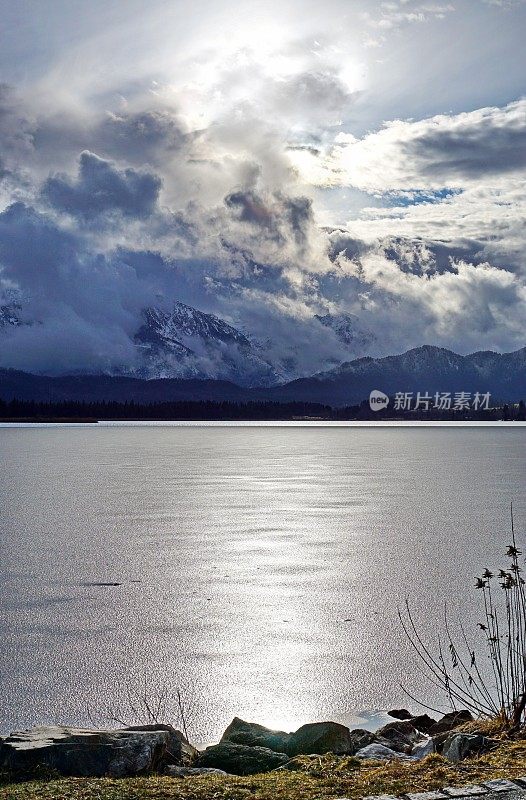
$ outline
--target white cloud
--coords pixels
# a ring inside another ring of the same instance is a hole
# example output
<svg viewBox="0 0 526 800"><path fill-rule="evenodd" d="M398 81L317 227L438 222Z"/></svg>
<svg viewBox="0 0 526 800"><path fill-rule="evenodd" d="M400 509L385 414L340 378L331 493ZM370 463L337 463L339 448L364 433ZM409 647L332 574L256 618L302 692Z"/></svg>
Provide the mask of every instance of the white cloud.
<svg viewBox="0 0 526 800"><path fill-rule="evenodd" d="M432 30L447 30L446 16L459 25L493 13L478 2L476 15L464 3L394 2L356 3L368 16L348 12L348 3L333 2L290 28L268 24L258 36L243 35L258 26L246 18L231 38L197 34L192 48L176 48L163 37L158 52L142 47L137 70L115 45L115 34L99 34L73 54L63 55L39 85L0 97L0 190L5 205L20 199L35 209L2 215L0 278L11 288L19 281L25 290L41 293L37 311L50 327L48 358L52 357L60 324L71 332L78 356L96 364L106 335L119 345L102 355L121 358L145 301L174 297L229 317L260 336L273 328L285 359L303 341L309 344L303 363L318 366L327 346L306 333L314 313L346 311L358 314L367 326L379 331L384 352L428 341L462 350L483 347L510 349L524 344L525 218L526 101L416 119L385 119L384 106L397 78L399 61L408 58L413 74L432 63L445 82L450 68L443 49L433 49ZM332 201L339 204L338 220L350 217L348 192L360 208L340 232L321 229L320 222L333 223ZM28 231L39 240L53 262L39 261L25 248ZM111 83L101 71L115 49L116 79ZM142 208L135 189L145 179L150 187L150 201ZM80 152L90 150L89 169L77 175ZM382 66L375 61L366 39L381 45ZM486 60L489 36L476 42L477 56ZM141 39L137 23L130 21L125 37ZM24 330L28 353L31 337L43 332ZM134 80L118 81L127 70ZM466 70L457 79L469 84Z"/></svg>
<svg viewBox="0 0 526 800"><path fill-rule="evenodd" d="M370 192L386 192L398 190L423 189L438 190L445 187L462 188L482 183L500 184L510 175L520 175L526 166L526 100L519 100L502 108L492 107L455 115L440 115L419 121L396 120L385 124L381 130L358 139L352 136L340 135L336 140L335 148L329 155L329 165L339 169L342 182Z"/></svg>

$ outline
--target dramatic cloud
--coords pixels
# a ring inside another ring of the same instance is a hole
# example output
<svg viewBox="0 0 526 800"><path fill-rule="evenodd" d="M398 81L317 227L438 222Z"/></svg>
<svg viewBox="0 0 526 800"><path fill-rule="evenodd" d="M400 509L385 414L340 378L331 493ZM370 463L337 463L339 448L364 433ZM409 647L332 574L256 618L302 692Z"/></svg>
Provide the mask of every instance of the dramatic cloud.
<svg viewBox="0 0 526 800"><path fill-rule="evenodd" d="M284 377L312 373L363 353L384 354L424 343L445 345L462 352L472 349L514 349L524 345L526 253L526 101L520 97L522 75L517 37L525 11L524 3L427 2L416 0L347 3L331 0L325 9L310 3L302 12L280 6L280 25L259 5L249 20L223 4L214 25L201 15L196 30L183 36L166 7L154 0L148 19L128 15L108 30L86 9L93 31L73 51L60 37L78 30L66 12L56 35L62 43L55 61L44 69L31 62L17 88L0 87L0 305L16 304L20 326L3 325L0 364L41 371L134 370L141 356L134 338L149 305L169 310L175 299L218 315L248 335L259 359ZM222 365L202 351L201 367L221 376ZM462 35L462 52L450 45L452 20ZM219 35L222 13L232 24ZM490 35L498 23L500 39Z"/></svg>
<svg viewBox="0 0 526 800"><path fill-rule="evenodd" d="M228 207L234 210L236 218L240 221L252 224L272 237L278 244L285 245L291 234L298 245L304 245L309 235L309 228L313 225L312 202L308 197L291 197L280 195L274 195L267 204L258 195L251 191L236 191L226 197L225 202Z"/></svg>
<svg viewBox="0 0 526 800"><path fill-rule="evenodd" d="M359 139L345 133L337 137L337 147L333 157L340 169L341 180L368 192L409 191L416 189L442 189L446 187L463 188L484 179L491 182L514 174L521 175L526 166L526 100L521 100L500 108L483 108L472 112L455 115L442 115L416 122L399 120L387 123L383 129Z"/></svg>
<svg viewBox="0 0 526 800"><path fill-rule="evenodd" d="M127 217L138 218L150 215L155 208L161 187L161 181L158 176L130 168L120 171L112 164L85 150L81 155L78 179L74 182L65 175L50 177L43 186L42 195L55 209L89 221L109 213L118 212Z"/></svg>

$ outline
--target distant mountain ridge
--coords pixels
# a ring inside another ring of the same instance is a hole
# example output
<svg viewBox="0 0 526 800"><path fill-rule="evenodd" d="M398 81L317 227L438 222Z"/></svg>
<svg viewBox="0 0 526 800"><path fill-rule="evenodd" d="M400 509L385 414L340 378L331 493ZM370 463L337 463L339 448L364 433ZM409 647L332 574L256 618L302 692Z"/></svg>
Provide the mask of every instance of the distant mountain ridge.
<svg viewBox="0 0 526 800"><path fill-rule="evenodd" d="M273 390L273 396L280 400L300 397L304 401L327 402L336 406L360 402L375 388L391 396L398 392L490 392L494 398L513 401L526 397L526 347L514 352L501 354L491 351L480 351L464 356L444 348L425 345L398 355L377 358L365 357L346 362L328 371L316 374L309 378L301 378Z"/></svg>
<svg viewBox="0 0 526 800"><path fill-rule="evenodd" d="M286 353L269 336L262 342L248 331L244 332L214 314L202 311L179 301L174 301L170 305L148 306L143 309L136 329L130 338L136 355L127 362L100 371L104 374L152 379L204 379L227 380L247 387L273 386L309 373L305 367L303 331L298 331L287 343ZM340 363L347 358L364 354L375 339L354 314L339 314L313 315L307 326L313 326L308 335L324 343L324 356L317 366L328 368ZM11 300L0 305L0 335L8 337L20 326L40 322L36 320L21 321L24 311L22 300ZM75 374L87 374L83 369L77 369ZM0 345L9 346L7 337Z"/></svg>
<svg viewBox="0 0 526 800"><path fill-rule="evenodd" d="M255 400L316 402L337 407L355 404L367 398L374 388L392 396L396 392L489 392L494 399L515 402L526 397L526 347L514 352L501 354L490 351L481 351L463 356L441 347L423 346L398 355L380 358L364 357L343 364L333 369L276 386L243 387L229 381L205 379L156 379L148 380L132 377L91 375L54 377L40 376L13 370L0 369L0 397L39 400L134 400L141 403L183 400L221 400L235 402Z"/></svg>

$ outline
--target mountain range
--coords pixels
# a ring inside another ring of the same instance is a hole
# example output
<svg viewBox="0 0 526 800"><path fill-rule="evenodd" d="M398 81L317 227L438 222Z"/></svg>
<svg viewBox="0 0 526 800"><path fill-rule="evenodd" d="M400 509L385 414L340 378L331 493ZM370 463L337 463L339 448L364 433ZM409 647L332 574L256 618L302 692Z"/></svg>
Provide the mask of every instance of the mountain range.
<svg viewBox="0 0 526 800"><path fill-rule="evenodd" d="M305 328L298 332L295 340L287 341L286 353L274 342L272 332L262 341L213 314L204 312L177 300L169 305L144 307L140 315L140 320L130 342L134 357L129 363L118 364L104 374L151 379L204 379L227 380L246 387L270 387L310 374L312 370L305 366ZM350 358L366 354L374 343L375 337L354 314L335 314L315 315L306 323L308 338L323 343L324 356L316 367L331 368ZM39 320L30 318L20 299L0 304L0 345L7 356L10 343L10 335L22 325L39 324ZM3 364L11 367L4 357Z"/></svg>
<svg viewBox="0 0 526 800"><path fill-rule="evenodd" d="M366 357L358 358L307 378L298 379L274 386L246 387L230 381L209 379L185 378L148 379L126 376L82 375L49 377L6 369L0 369L0 398L8 400L14 398L43 401L78 400L132 400L142 403L183 400L258 401L263 400L281 402L293 401L316 402L338 407L355 404L367 398L374 388L391 396L398 392L447 392L490 393L493 400L517 401L526 397L526 347L514 352L501 354L491 351L482 351L467 355L460 355L446 349L432 346L422 346L401 354L379 358Z"/></svg>

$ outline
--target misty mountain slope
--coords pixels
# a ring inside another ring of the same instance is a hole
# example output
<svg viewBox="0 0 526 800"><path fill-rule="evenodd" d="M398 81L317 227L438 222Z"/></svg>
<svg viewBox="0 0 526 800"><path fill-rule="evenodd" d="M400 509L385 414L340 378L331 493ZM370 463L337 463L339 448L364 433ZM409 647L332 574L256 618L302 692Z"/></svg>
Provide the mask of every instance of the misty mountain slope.
<svg viewBox="0 0 526 800"><path fill-rule="evenodd" d="M315 319L319 321L323 326L333 331L340 342L344 345L351 355L362 355L376 341L376 337L370 330L363 326L360 320L356 315L344 313L338 314L328 314L324 315L315 315Z"/></svg>
<svg viewBox="0 0 526 800"><path fill-rule="evenodd" d="M208 378L232 380L241 385L272 385L278 382L278 377L270 364L260 357L244 334L215 315L203 312L180 302L175 302L170 311L150 307L143 310L141 326L135 335L134 341L139 351L139 366L134 372L137 376L145 378Z"/></svg>
<svg viewBox="0 0 526 800"><path fill-rule="evenodd" d="M24 324L19 317L20 311L22 310L21 306L15 303L0 305L0 328L9 329Z"/></svg>
<svg viewBox="0 0 526 800"><path fill-rule="evenodd" d="M356 316L348 313L319 315L299 320L290 319L284 327L273 328L273 319L268 320L268 336L258 337L247 326L240 330L214 314L202 311L179 301L175 301L169 306L147 306L141 311L127 349L125 339L122 344L128 354L120 361L105 363L98 371L102 374L139 377L146 379L164 378L229 380L244 386L274 386L330 368L368 352L375 339ZM17 337L20 328L36 324L37 320L32 317L32 302L28 299L6 297L0 299L0 366L24 370L25 343L18 348ZM94 359L86 358L86 362L64 367L58 357L51 363L44 360L40 369L34 367L35 359L30 357L31 368L38 372L54 374L84 374L96 372L90 362ZM50 323L39 321L44 341Z"/></svg>
<svg viewBox="0 0 526 800"><path fill-rule="evenodd" d="M398 355L379 358L366 357L345 363L331 370L317 374L309 378L299 379L268 391L267 396L276 400L299 399L332 404L337 406L356 403L366 398L374 388L391 395L398 391L409 392L488 392L496 399L517 400L526 397L526 348L510 353L483 352L462 356L444 348L423 346Z"/></svg>

